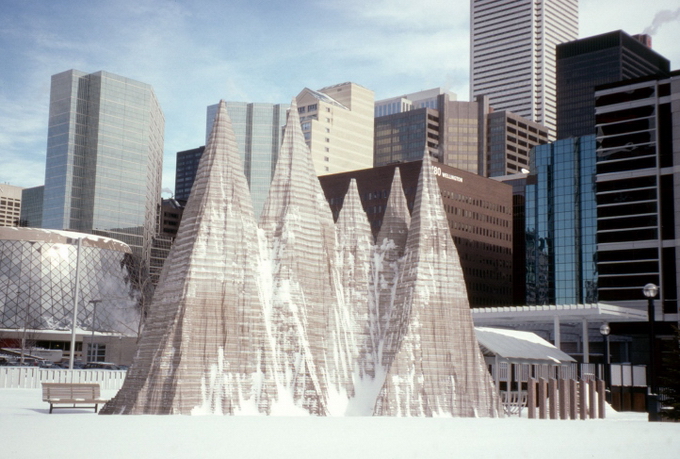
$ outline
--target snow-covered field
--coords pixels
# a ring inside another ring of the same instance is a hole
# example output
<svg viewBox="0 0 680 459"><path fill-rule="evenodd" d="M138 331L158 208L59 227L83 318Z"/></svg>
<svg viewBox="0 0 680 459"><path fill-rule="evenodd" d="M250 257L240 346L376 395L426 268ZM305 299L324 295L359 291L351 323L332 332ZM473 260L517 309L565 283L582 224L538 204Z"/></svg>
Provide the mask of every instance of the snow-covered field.
<svg viewBox="0 0 680 459"><path fill-rule="evenodd" d="M516 418L486 419L354 417L353 418L188 416L96 416L91 409L59 409L48 415L49 404L42 402L40 389L0 389L0 458L70 458L131 458L136 459L159 458L320 458L531 458L680 458L680 423L647 423L645 414L608 412L607 420L571 421L541 421ZM112 397L116 392L105 392L103 396Z"/></svg>

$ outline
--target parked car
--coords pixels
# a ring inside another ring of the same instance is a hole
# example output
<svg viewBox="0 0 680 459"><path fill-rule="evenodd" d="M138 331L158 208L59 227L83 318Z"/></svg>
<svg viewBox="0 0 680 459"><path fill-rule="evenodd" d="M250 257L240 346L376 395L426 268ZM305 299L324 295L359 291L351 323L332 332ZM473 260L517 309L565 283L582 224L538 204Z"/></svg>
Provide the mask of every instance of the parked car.
<svg viewBox="0 0 680 459"><path fill-rule="evenodd" d="M116 364L108 362L90 362L85 365L84 369L94 369L115 370L119 370L119 368Z"/></svg>

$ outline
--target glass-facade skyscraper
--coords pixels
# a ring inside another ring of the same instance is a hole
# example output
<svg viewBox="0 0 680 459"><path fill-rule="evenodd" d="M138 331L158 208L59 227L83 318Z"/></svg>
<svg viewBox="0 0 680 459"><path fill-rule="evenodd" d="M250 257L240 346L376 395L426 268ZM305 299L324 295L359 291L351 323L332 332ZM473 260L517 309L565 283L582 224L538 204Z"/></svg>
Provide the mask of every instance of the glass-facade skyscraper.
<svg viewBox="0 0 680 459"><path fill-rule="evenodd" d="M597 216L595 194L596 164L596 144L594 135L577 138L572 138L534 147L531 159L530 174L527 178L525 207L526 265L526 300L528 305L597 303L597 265L596 252Z"/></svg>
<svg viewBox="0 0 680 459"><path fill-rule="evenodd" d="M232 126L236 137L239 153L244 161L244 170L250 189L255 215L259 217L268 194L270 185L274 172L282 139L283 127L286 123L286 115L290 105L284 104L233 102L226 102L227 112L232 122ZM207 107L206 141L210 133L218 104Z"/></svg>
<svg viewBox="0 0 680 459"><path fill-rule="evenodd" d="M74 69L51 76L51 87L42 226L47 229L70 230L107 236L127 243L136 255L148 263L153 235L157 232L157 214L160 203L164 129L164 117L152 86L104 71L88 74Z"/></svg>

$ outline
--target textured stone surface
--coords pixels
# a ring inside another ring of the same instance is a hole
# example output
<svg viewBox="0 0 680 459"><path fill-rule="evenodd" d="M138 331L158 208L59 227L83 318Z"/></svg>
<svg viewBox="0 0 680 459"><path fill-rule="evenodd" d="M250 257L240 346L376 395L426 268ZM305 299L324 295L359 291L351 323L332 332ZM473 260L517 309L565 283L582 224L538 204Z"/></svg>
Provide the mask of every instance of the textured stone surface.
<svg viewBox="0 0 680 459"><path fill-rule="evenodd" d="M375 243L354 182L350 184L337 225L324 198L300 126L297 109L293 101L273 182L257 230L248 191L226 110L221 104L178 235L165 267L151 307L135 361L119 394L103 408L103 413L270 414L433 416L497 416L499 403L475 337L459 259L449 231L431 166L423 167L413 214L410 218L397 170L383 224Z"/></svg>

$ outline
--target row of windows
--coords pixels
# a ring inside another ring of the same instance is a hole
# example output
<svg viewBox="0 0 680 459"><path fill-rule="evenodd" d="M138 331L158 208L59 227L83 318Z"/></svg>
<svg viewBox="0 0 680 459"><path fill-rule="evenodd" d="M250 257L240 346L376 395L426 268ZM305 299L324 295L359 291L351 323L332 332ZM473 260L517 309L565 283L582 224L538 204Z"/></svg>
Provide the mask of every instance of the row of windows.
<svg viewBox="0 0 680 459"><path fill-rule="evenodd" d="M476 206L485 209L506 214L512 214L509 208L503 205L481 199L474 198L447 190L442 190L441 194L445 198L451 199L460 202Z"/></svg>
<svg viewBox="0 0 680 459"><path fill-rule="evenodd" d="M511 241L512 237L511 233L507 232L503 232L497 231L487 228L471 225L457 221L449 221L449 226L451 230L459 231L505 241Z"/></svg>

